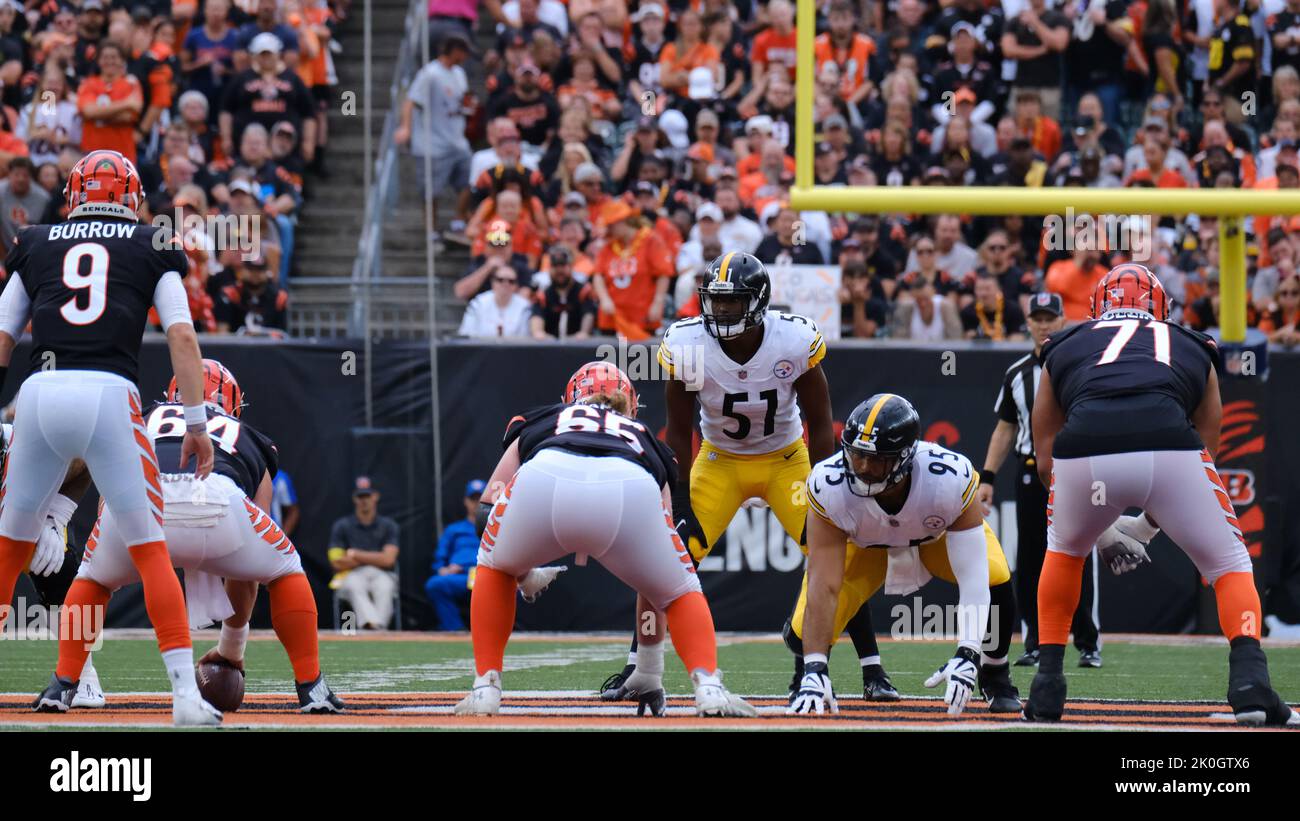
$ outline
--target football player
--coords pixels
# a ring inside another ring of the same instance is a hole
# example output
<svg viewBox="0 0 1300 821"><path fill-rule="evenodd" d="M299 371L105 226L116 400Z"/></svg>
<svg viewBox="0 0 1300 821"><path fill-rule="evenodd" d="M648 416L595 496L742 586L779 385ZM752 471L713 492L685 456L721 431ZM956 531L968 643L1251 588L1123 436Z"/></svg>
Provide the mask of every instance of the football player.
<svg viewBox="0 0 1300 821"><path fill-rule="evenodd" d="M216 360L203 360L203 386L208 420L206 430L216 448L214 472L206 478L183 472L182 448L185 414L175 378L169 386L166 400L149 410L145 427L163 469L164 529L173 563L185 570L190 620L199 625L227 615L236 601L235 614L225 619L218 647L202 660L228 664L243 673L243 652L257 583L266 584L270 595L272 624L290 659L302 713L339 713L345 705L329 688L320 672L315 599L294 546L265 512L272 494L279 456L272 441L241 419L244 395L232 374ZM111 592L140 578L131 561L118 511L111 502L102 507L69 598L81 588ZM84 665L87 643L68 635L60 640L58 667L51 683L33 705L38 712L64 712L71 706L77 683L73 677ZM228 589L220 587L219 577L228 579Z"/></svg>
<svg viewBox="0 0 1300 821"><path fill-rule="evenodd" d="M1300 726L1300 715L1283 702L1271 686L1266 658L1260 645L1261 611L1251 563L1233 507L1213 460L1220 442L1222 411L1217 374L1217 349L1211 338L1168 321L1169 300L1158 278L1142 265L1127 263L1112 269L1097 285L1091 298L1091 319L1051 337L1043 348L1043 368L1031 420L1040 478L1048 488L1048 548L1039 585L1040 662L1025 709L1027 720L1059 721L1067 699L1062 657L1071 619L1079 598L1082 565L1095 540L1102 553L1127 548L1138 562L1146 559L1145 545L1162 527L1214 589L1222 632L1230 642L1228 701L1239 724ZM1121 515L1132 506L1146 511L1136 516Z"/></svg>
<svg viewBox="0 0 1300 821"><path fill-rule="evenodd" d="M722 686L712 617L687 550L673 526L669 491L676 479L677 468L672 452L635 418L638 399L627 376L613 364L592 361L571 377L561 403L533 409L509 421L503 444L507 447L488 484L494 505L483 533L471 603L471 630L477 674L471 692L455 707L458 714L495 715L500 709L503 654L514 624L516 586L530 569L576 552L581 564L589 555L665 614L674 645L694 683L696 714L708 716L755 716L754 708Z"/></svg>
<svg viewBox="0 0 1300 821"><path fill-rule="evenodd" d="M0 384L19 338L30 320L32 331L32 371L18 394L13 438L0 497L0 601L10 602L18 574L29 564L50 507L73 459L83 459L100 492L119 516L124 550L144 581L146 604L173 691L173 721L179 725L216 725L222 715L199 696L183 592L169 558L162 528L163 501L156 456L144 429L137 380L137 360L150 308L155 306L166 335L173 368L185 402L180 424L182 461L194 460L199 478L212 472L213 450L205 429L201 356L182 279L189 266L183 250L157 236L162 228L139 224L137 211L145 203L138 174L132 162L115 151L93 150L71 170L65 189L68 220L61 224L27 226L20 231L5 263L10 276L0 297ZM73 583L64 602L65 614L102 612L109 590ZM80 675L84 656L75 668L63 668L66 676Z"/></svg>
<svg viewBox="0 0 1300 821"><path fill-rule="evenodd" d="M838 712L826 665L829 649L846 621L884 584L891 562L907 588L916 589L935 576L959 585L957 624L959 639L955 655L924 683L928 688L946 684L944 697L950 715L960 715L977 686L987 700L991 712L1021 712L1018 692L1011 682L1007 663L1014 617L1014 599L1007 560L977 501L979 475L966 457L920 438L920 418L911 404L900 395L878 393L856 407L842 429L840 453L816 464L808 481L808 568L791 626L806 650L802 680L788 713Z"/></svg>
<svg viewBox="0 0 1300 821"><path fill-rule="evenodd" d="M701 316L676 321L667 331L657 353L659 362L666 371L667 441L680 464L691 464L690 477L673 488L673 511L684 522L682 534L698 567L746 500L756 497L767 502L789 536L803 547L806 506L803 489L812 462L832 455L834 439L828 383L820 364L828 348L815 323L800 315L768 311L772 282L763 264L751 254L733 251L714 260L699 291ZM626 668L606 681L601 695L608 700L627 698L661 701L662 633L634 637ZM860 659L866 699L895 700L899 697L882 668L869 612L865 609L847 625ZM691 463L695 405L698 397L702 441L698 457ZM637 625L646 624L645 601L638 601ZM808 424L808 445L803 440L803 419Z"/></svg>

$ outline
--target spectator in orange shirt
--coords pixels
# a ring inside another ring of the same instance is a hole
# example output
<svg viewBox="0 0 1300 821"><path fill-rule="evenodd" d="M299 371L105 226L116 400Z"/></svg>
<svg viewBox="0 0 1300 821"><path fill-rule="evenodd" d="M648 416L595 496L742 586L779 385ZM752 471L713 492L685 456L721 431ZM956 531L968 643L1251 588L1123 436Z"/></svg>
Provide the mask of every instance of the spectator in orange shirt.
<svg viewBox="0 0 1300 821"><path fill-rule="evenodd" d="M1015 121L1018 132L1030 139L1034 147L1050 164L1061 151L1062 137L1059 125L1052 119L1041 113L1041 96L1037 90L1026 88L1018 92L1015 101Z"/></svg>
<svg viewBox="0 0 1300 821"><path fill-rule="evenodd" d="M649 181L638 181L633 188L637 204L641 209L644 217L652 226L655 233L665 244L671 256L675 260L682 244L682 237L674 222L662 214L662 204L659 188Z"/></svg>
<svg viewBox="0 0 1300 821"><path fill-rule="evenodd" d="M1075 250L1071 258L1054 263L1048 268L1042 290L1058 294L1062 297L1066 319L1072 323L1087 320L1090 313L1090 300L1096 285L1108 270L1100 261L1100 252L1095 250Z"/></svg>
<svg viewBox="0 0 1300 821"><path fill-rule="evenodd" d="M742 202L747 206L757 208L756 200L782 196L783 192L781 188L781 177L784 172L788 172L785 161L787 155L776 140L771 140L764 146L760 162L755 171L745 175L740 179L738 193Z"/></svg>
<svg viewBox="0 0 1300 821"><path fill-rule="evenodd" d="M526 210L520 193L512 189L505 189L482 202L466 229L467 235L473 238L471 253L475 257L485 253L485 226L496 221L504 221L509 227L513 252L524 255L533 269L538 265L543 248L541 234L531 216Z"/></svg>
<svg viewBox="0 0 1300 821"><path fill-rule="evenodd" d="M715 71L720 62L720 56L716 48L704 38L705 30L699 13L690 7L681 12L677 22L678 35L676 40L665 45L660 53L660 83L667 92L686 97L691 69L704 67Z"/></svg>
<svg viewBox="0 0 1300 821"><path fill-rule="evenodd" d="M792 80L795 75L797 56L797 37L794 22L794 5L787 0L770 0L767 7L769 27L755 36L751 52L751 60L753 67L753 86L761 86L764 77L770 70L779 69L784 70Z"/></svg>
<svg viewBox="0 0 1300 821"><path fill-rule="evenodd" d="M1151 183L1157 188L1187 188L1188 184L1184 176L1166 165L1168 148L1163 140L1147 138L1143 145L1143 153L1147 166L1134 172L1125 183L1126 187L1144 183Z"/></svg>
<svg viewBox="0 0 1300 821"><path fill-rule="evenodd" d="M775 145L780 149L785 158L783 162L787 170L795 172L794 159L788 156L773 135L773 121L769 115L757 115L746 121L746 143L751 152L737 162L736 171L740 179L759 170L762 163L763 152L766 146Z"/></svg>
<svg viewBox="0 0 1300 821"><path fill-rule="evenodd" d="M127 64L124 50L116 43L105 41L99 47L99 75L90 77L82 82L77 96L78 108L83 118L82 152L100 149L117 151L134 163L136 159L135 127L143 109L143 93L137 78L126 73Z"/></svg>
<svg viewBox="0 0 1300 821"><path fill-rule="evenodd" d="M853 4L847 0L834 0L831 6L829 17L830 30L816 38L815 45L816 66L819 76L824 64L834 63L840 70L839 95L848 105L857 106L870 94L874 86L868 75L869 64L876 50L875 42L865 35L855 32L856 16Z"/></svg>
<svg viewBox="0 0 1300 821"><path fill-rule="evenodd" d="M597 325L601 331L634 340L646 338L661 326L663 315L665 298L671 278L675 275L673 260L663 242L645 222L639 209L620 199L612 201L602 213L608 239L598 254L592 285L600 306Z"/></svg>

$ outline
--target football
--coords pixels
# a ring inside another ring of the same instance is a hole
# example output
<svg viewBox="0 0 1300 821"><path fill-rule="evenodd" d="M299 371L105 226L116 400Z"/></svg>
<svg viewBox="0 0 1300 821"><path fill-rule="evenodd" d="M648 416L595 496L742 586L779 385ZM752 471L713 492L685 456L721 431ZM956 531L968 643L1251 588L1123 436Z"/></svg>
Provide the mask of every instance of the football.
<svg viewBox="0 0 1300 821"><path fill-rule="evenodd" d="M229 664L217 662L205 662L197 665L197 677L200 694L209 704L225 713L235 712L241 706L245 691L245 677L243 673Z"/></svg>

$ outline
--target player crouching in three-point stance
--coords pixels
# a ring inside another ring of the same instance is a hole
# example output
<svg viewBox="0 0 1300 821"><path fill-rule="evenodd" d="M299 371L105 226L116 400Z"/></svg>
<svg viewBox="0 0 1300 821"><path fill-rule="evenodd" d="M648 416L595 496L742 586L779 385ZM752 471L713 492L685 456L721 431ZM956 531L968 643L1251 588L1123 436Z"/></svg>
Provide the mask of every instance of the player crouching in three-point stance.
<svg viewBox="0 0 1300 821"><path fill-rule="evenodd" d="M1283 702L1271 686L1265 656L1259 643L1261 612L1250 560L1229 498L1212 459L1219 445L1222 410L1216 373L1217 350L1211 338L1166 321L1169 301L1158 278L1143 266L1129 263L1109 271L1092 295L1091 319L1050 338L1043 349L1043 369L1031 420L1040 477L1048 488L1048 548L1039 585L1040 662L1024 712L1028 720L1059 721L1065 706L1067 684L1062 672L1064 646L1079 596L1082 564L1095 542L1103 552L1128 551L1136 561L1146 560L1144 546L1162 527L1215 589L1221 628L1230 642L1228 700L1239 724L1300 726L1300 716ZM1144 509L1143 515L1121 516L1130 506Z"/></svg>
<svg viewBox="0 0 1300 821"><path fill-rule="evenodd" d="M959 641L955 655L924 683L930 688L945 683L949 716L961 714L977 685L988 700L991 712L1020 712L1020 702L1007 667L1015 600L1006 558L977 501L979 478L967 457L920 439L920 418L910 403L901 396L879 393L856 407L842 429L840 454L817 463L808 481L808 570L792 624L805 649L804 674L787 713L838 712L827 668L829 649L849 619L886 581L887 569L909 593L934 575L959 585L958 625ZM984 638L991 614L994 632Z"/></svg>
<svg viewBox="0 0 1300 821"><path fill-rule="evenodd" d="M754 708L725 689L718 668L712 616L690 558L672 525L668 488L675 482L677 469L672 452L636 419L637 397L626 375L611 363L595 362L582 366L570 379L562 403L536 408L512 419L505 434L506 451L488 483L495 502L481 541L476 579L471 600L471 628L477 675L471 693L455 707L458 714L495 714L500 710L502 657L514 624L516 584L533 568L572 553L591 557L665 613L674 646L694 682L696 713L708 716L755 716Z"/></svg>
<svg viewBox="0 0 1300 821"><path fill-rule="evenodd" d="M183 282L189 264L182 248L155 246L157 227L138 224L137 209L144 203L139 176L131 162L115 151L95 150L83 157L71 171L65 190L69 216L64 224L23 227L6 261L9 281L0 297L0 382L18 339L31 320L33 370L18 394L13 436L0 495L0 602L10 603L18 573L28 564L52 503L74 458L84 461L100 493L118 516L123 544L144 583L146 604L173 690L173 721L180 725L218 724L222 715L199 696L182 588L172 568L163 533L163 496L155 452L144 428L137 382L137 361L150 307L156 307L166 334L173 367L184 400L181 463L195 459L197 476L206 477L213 470L213 448L206 432L201 357ZM99 585L76 582L66 595L60 629L65 636L73 618L89 613L101 613L110 592ZM68 680L81 674L83 664L59 669Z"/></svg>
<svg viewBox="0 0 1300 821"><path fill-rule="evenodd" d="M225 664L243 672L243 653L258 582L268 587L273 628L289 656L302 713L339 713L345 706L325 683L319 664L316 603L294 545L267 513L273 492L273 478L278 469L278 452L272 441L240 418L244 402L242 390L229 370L215 360L203 360L203 382L207 413L206 431L215 447L215 468L207 478L187 473L180 455L185 414L174 379L167 390L167 401L154 406L146 416L145 429L159 460L164 503L164 529L172 563L185 570L189 618L194 627L225 618L218 646L201 660ZM111 502L102 508L72 588L107 594L141 579L125 544L122 518ZM60 639L58 673L35 706L42 711L66 711L73 703L75 688L67 672L80 670L87 653L85 641L65 635Z"/></svg>

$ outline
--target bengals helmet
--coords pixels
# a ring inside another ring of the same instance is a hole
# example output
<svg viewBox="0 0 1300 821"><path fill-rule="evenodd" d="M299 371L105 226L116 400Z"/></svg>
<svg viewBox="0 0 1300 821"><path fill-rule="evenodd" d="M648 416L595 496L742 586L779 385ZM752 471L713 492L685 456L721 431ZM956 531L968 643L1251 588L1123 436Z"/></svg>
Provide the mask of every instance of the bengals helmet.
<svg viewBox="0 0 1300 821"><path fill-rule="evenodd" d="M762 324L771 296L771 279L762 262L751 254L743 252L730 252L714 260L708 267L705 282L698 290L703 321L707 332L718 339L731 339L751 328ZM746 297L748 303L737 313L729 312L719 315L715 301L733 301L731 297Z"/></svg>
<svg viewBox="0 0 1300 821"><path fill-rule="evenodd" d="M70 218L86 216L104 216L138 220L138 209L145 203L139 174L131 161L117 151L101 150L90 151L75 165L69 175L64 192Z"/></svg>
<svg viewBox="0 0 1300 821"><path fill-rule="evenodd" d="M1090 317L1095 320L1110 311L1123 308L1146 312L1159 320L1168 319L1169 299L1157 276L1144 266L1134 263L1124 263L1110 270L1096 286L1090 302Z"/></svg>
<svg viewBox="0 0 1300 821"><path fill-rule="evenodd" d="M638 407L638 396L629 379L623 371L611 363L603 361L592 361L581 366L571 377L564 392L563 401L567 404L586 403L593 397L601 395L621 395L627 398L630 407L626 415L634 418Z"/></svg>
<svg viewBox="0 0 1300 821"><path fill-rule="evenodd" d="M202 359L204 387L204 402L213 406L228 415L238 418L244 405L242 391L231 372L218 361L211 359ZM181 397L176 380L174 376L168 387L166 397L169 402L181 402Z"/></svg>
<svg viewBox="0 0 1300 821"><path fill-rule="evenodd" d="M877 495L906 478L910 472L920 436L920 417L909 401L895 394L882 393L874 395L856 407L846 421L841 436L844 470L850 491L856 495L869 497Z"/></svg>

